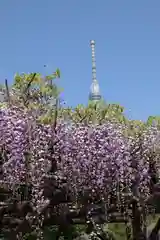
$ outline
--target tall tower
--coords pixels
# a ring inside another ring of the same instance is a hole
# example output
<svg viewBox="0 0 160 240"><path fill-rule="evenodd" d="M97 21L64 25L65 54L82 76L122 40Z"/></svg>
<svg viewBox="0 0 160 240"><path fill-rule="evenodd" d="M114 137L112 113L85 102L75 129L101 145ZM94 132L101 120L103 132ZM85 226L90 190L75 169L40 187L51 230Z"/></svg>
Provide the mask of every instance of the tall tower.
<svg viewBox="0 0 160 240"><path fill-rule="evenodd" d="M94 101L99 101L101 98L100 90L98 82L96 78L96 67L95 52L95 41L93 40L91 40L90 43L92 55L92 83L90 89L89 100Z"/></svg>

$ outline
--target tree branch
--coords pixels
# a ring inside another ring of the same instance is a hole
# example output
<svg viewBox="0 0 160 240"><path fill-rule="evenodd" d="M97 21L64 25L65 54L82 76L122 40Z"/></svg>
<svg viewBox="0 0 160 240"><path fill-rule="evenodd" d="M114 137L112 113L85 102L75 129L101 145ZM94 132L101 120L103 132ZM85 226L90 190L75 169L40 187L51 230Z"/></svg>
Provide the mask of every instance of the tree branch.
<svg viewBox="0 0 160 240"><path fill-rule="evenodd" d="M23 96L24 103L25 107L29 96L29 89L36 75L36 73L34 73L32 77L26 87L23 93L24 93L24 96L26 93L26 97L25 100Z"/></svg>
<svg viewBox="0 0 160 240"><path fill-rule="evenodd" d="M5 84L7 96L7 100L10 105L11 103L10 94L9 90L8 83L7 79L5 79Z"/></svg>

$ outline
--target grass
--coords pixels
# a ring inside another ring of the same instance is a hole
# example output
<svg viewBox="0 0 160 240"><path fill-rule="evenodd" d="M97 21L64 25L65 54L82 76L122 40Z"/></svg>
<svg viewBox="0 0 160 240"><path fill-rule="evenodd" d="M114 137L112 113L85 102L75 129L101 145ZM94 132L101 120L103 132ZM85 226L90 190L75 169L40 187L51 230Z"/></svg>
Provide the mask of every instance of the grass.
<svg viewBox="0 0 160 240"><path fill-rule="evenodd" d="M116 240L125 240L126 238L126 233L125 224L123 223L112 223L108 224L109 231L110 230L115 234Z"/></svg>
<svg viewBox="0 0 160 240"><path fill-rule="evenodd" d="M109 231L110 230L115 233L116 239L117 240L126 240L126 231L125 224L123 223L112 223L108 224ZM147 227L151 226L149 225L154 225L157 221L160 216L160 214L156 214L155 216L151 215L150 214L147 218Z"/></svg>

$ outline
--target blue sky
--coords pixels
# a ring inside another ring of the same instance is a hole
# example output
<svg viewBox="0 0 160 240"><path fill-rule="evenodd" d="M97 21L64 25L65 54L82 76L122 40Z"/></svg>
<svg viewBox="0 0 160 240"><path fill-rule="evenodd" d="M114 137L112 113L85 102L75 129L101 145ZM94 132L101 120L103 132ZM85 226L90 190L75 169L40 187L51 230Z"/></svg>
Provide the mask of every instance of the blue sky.
<svg viewBox="0 0 160 240"><path fill-rule="evenodd" d="M131 118L144 120L150 115L160 115L160 6L160 0L140 0L68 0L0 0L0 78L2 82L6 77L11 83L15 72L31 72L35 71L42 72L43 74L52 72L58 67L61 71L61 79L57 80L64 89L64 97L68 104L74 106L79 103L87 103L90 84L91 84L91 50L88 42L93 38L96 42L97 78L99 81L101 92L106 101L110 103L118 103L125 107L127 115ZM42 67L46 64L47 68Z"/></svg>

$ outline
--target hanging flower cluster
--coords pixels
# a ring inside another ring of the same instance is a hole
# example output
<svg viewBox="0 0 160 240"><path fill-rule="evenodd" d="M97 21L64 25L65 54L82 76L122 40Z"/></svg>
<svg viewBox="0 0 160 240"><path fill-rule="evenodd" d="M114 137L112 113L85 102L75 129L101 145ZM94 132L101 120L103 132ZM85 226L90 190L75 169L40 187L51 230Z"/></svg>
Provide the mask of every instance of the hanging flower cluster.
<svg viewBox="0 0 160 240"><path fill-rule="evenodd" d="M69 188L73 191L75 195L79 193L82 194L86 189L99 194L103 198L109 195L109 193L116 193L118 190L122 198L125 194L132 195L136 194L137 197L142 197L144 200L149 194L149 181L150 179L148 174L149 166L149 159L145 156L146 147L139 142L139 138L125 139L123 132L123 126L107 122L103 125L98 126L85 126L81 125L77 126L73 126L65 133L64 129L61 130L60 135L63 136L57 145L56 152L57 158L60 154L61 160L58 166L61 171L67 177ZM134 187L137 191L134 192Z"/></svg>
<svg viewBox="0 0 160 240"><path fill-rule="evenodd" d="M71 192L73 197L75 198L84 193L87 189L94 195L95 193L104 199L111 193L119 191L121 197L125 197L125 194L135 195L141 198L146 199L149 194L149 159L147 154L154 148L160 138L160 132L156 129L150 129L149 132L143 132L140 137L128 138L123 135L123 127L119 124L115 124L108 122L102 125L86 126L82 124L73 125L67 128L65 123L60 123L56 125L56 130L50 125L39 124L30 113L14 107L15 108L5 108L0 110L0 150L6 152L7 157L3 163L3 176L1 176L2 181L6 181L13 185L28 181L34 186L34 201L38 204L40 199L37 197L44 194L40 190L42 180L49 170L51 166L51 159L57 160L58 174L66 178L68 190ZM49 148L52 143L54 150L51 157L49 154Z"/></svg>

